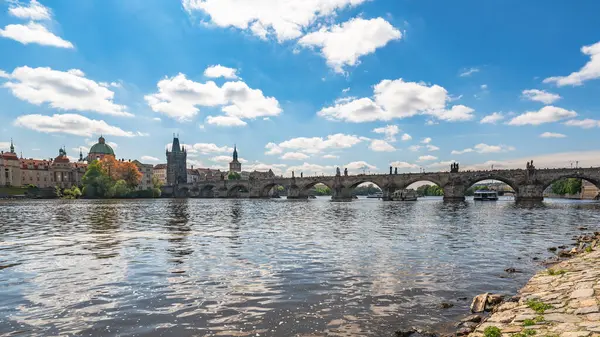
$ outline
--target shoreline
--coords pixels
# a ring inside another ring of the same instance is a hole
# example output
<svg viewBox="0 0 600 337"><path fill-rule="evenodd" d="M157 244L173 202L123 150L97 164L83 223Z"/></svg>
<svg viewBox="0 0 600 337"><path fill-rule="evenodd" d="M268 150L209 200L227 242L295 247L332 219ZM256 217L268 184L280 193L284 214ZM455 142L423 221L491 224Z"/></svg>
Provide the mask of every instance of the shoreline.
<svg viewBox="0 0 600 337"><path fill-rule="evenodd" d="M556 257L543 262L547 267L533 275L523 287L513 296L501 301L496 300L489 301L490 297L499 295L483 294L474 298L471 309L481 304L481 297L487 298L483 300L483 311L473 312L455 325L458 329L454 334L443 334L443 336L492 337L508 336L523 337L541 336L548 337L600 337L600 231L575 237L576 242L571 250L558 250L552 247L549 251L556 251Z"/></svg>

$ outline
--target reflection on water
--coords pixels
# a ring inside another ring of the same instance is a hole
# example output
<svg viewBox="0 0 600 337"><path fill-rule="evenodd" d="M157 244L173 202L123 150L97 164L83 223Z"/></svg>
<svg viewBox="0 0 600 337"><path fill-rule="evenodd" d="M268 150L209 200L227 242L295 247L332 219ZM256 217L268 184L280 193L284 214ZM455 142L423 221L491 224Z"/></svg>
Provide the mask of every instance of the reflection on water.
<svg viewBox="0 0 600 337"><path fill-rule="evenodd" d="M362 199L351 203L332 203L322 199L306 201L268 200L200 200L190 199L111 201L9 201L0 203L0 335L11 333L26 336L66 335L177 336L211 335L216 336L278 336L319 334L328 331L330 335L358 334L379 336L404 326L437 326L467 312L468 299L481 292L514 292L540 267L535 260L544 259L546 247L564 244L582 226L598 231L600 203L556 201L535 205L520 205L511 201L446 203L434 197L416 202L402 203ZM512 266L526 273L506 275L503 270ZM456 306L448 310L439 309L440 302L452 302Z"/></svg>

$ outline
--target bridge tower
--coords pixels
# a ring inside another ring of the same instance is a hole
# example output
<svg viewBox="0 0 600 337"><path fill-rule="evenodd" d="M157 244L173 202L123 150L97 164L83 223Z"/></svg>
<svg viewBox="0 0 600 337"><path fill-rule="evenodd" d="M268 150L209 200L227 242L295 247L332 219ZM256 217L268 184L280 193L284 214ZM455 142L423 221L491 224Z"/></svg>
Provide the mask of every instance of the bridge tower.
<svg viewBox="0 0 600 337"><path fill-rule="evenodd" d="M186 150L180 144L179 138L174 135L171 151L170 152L168 148L166 151L167 163L167 185L170 186L187 183L187 165L186 167L187 154Z"/></svg>

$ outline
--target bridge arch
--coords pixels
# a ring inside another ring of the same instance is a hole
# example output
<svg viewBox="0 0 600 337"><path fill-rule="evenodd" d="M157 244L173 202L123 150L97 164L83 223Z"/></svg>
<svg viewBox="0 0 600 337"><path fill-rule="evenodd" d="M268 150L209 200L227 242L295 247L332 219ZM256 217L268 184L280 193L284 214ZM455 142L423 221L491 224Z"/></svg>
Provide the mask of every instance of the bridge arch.
<svg viewBox="0 0 600 337"><path fill-rule="evenodd" d="M441 184L433 179L429 179L425 178L423 179L419 179L409 184L404 186L403 189L412 189L416 190L419 197L439 197L444 195L444 190Z"/></svg>
<svg viewBox="0 0 600 337"><path fill-rule="evenodd" d="M228 188L227 193L227 197L239 197L239 193L242 192L248 193L249 191L248 187L246 185L242 184L234 184L232 187Z"/></svg>
<svg viewBox="0 0 600 337"><path fill-rule="evenodd" d="M585 174L577 172L570 172L568 173L562 174L552 179L549 179L543 182L543 188L544 190L554 183L562 179L570 179L568 178L580 179L585 180L593 184L600 189L600 175L597 177L593 177L587 174Z"/></svg>
<svg viewBox="0 0 600 337"><path fill-rule="evenodd" d="M321 181L322 180L317 180L305 184L301 186L297 186L304 192L306 192L314 187L319 184L325 185L326 186L332 190L334 189L334 186L325 180Z"/></svg>
<svg viewBox="0 0 600 337"><path fill-rule="evenodd" d="M283 184L279 182L271 182L261 187L260 193L260 197L270 197L269 193L270 193L272 189L280 186L284 188L291 189L298 188L298 186L294 184L286 186Z"/></svg>
<svg viewBox="0 0 600 337"><path fill-rule="evenodd" d="M200 197L203 198L213 198L214 196L214 192L216 188L216 185L210 184L205 184L200 190Z"/></svg>
<svg viewBox="0 0 600 337"><path fill-rule="evenodd" d="M412 185L419 182L430 182L442 188L444 187L444 184L440 181L432 177L428 176L417 176L413 177L410 177L401 183L403 184L399 186L397 186L401 189L406 189L410 187Z"/></svg>
<svg viewBox="0 0 600 337"><path fill-rule="evenodd" d="M518 191L519 185L518 183L512 180L498 175L490 174L488 175L484 175L473 177L465 181L464 186L464 192L466 193L471 187L479 182L489 180L493 180L502 182L511 187L515 193Z"/></svg>

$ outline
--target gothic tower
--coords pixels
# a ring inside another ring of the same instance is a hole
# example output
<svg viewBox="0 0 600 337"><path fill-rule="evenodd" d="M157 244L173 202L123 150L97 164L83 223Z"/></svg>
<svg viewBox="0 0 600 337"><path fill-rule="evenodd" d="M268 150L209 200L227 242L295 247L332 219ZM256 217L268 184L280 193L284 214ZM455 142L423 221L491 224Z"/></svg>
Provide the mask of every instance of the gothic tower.
<svg viewBox="0 0 600 337"><path fill-rule="evenodd" d="M186 150L180 145L179 138L174 136L171 150L170 152L168 148L166 151L167 163L167 185L171 186L184 183L187 183L187 168L186 164L187 154Z"/></svg>
<svg viewBox="0 0 600 337"><path fill-rule="evenodd" d="M241 173L242 169L241 168L241 164L238 160L238 155L237 148L234 144L233 160L229 163L229 171L232 172Z"/></svg>

